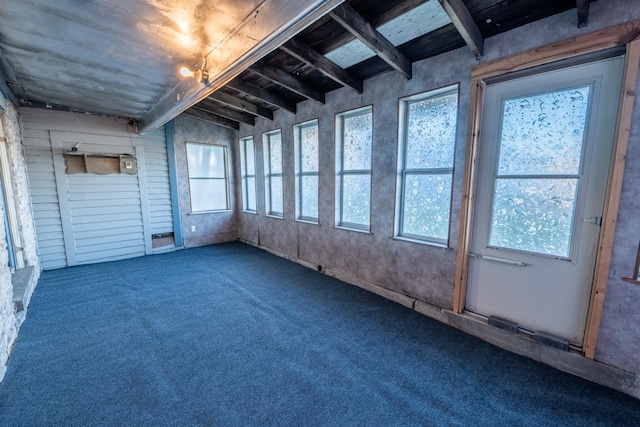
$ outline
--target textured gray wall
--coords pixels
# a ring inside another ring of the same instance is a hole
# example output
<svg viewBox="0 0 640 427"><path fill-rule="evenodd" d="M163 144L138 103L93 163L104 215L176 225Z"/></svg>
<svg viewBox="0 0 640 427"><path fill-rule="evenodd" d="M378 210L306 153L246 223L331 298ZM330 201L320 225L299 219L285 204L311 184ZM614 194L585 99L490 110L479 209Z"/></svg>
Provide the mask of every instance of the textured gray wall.
<svg viewBox="0 0 640 427"><path fill-rule="evenodd" d="M328 94L325 105L310 100L299 104L295 115L279 110L272 121L257 119L255 127L241 125L240 137L253 135L256 145L258 178L263 174L262 132L281 128L283 133L285 202L283 220L266 217L264 213L264 194L263 179L257 179L258 214L240 213L239 237L357 278L363 279L445 308L451 308L459 221L471 69L477 63L466 47L437 57L413 63L414 78L408 81L393 71L366 81L362 96L345 87ZM395 240L393 236L397 146L398 98L451 84L460 82L460 96L449 249ZM621 277L631 274L640 237L640 222L638 192L640 181L640 106L637 101L627 164L613 261L596 359L640 374L640 286L622 282ZM334 153L333 130L335 113L373 104L374 124L373 186L371 235L334 228ZM640 7L636 0L612 0L592 3L589 27L578 30L575 9L486 40L484 62L503 57L631 20L640 18ZM319 119L320 141L320 197L319 226L295 222L293 142L292 125L315 118ZM236 163L236 175L241 170Z"/></svg>
<svg viewBox="0 0 640 427"><path fill-rule="evenodd" d="M443 307L451 308L456 253L454 249L414 243L392 239L394 226L397 147L398 98L460 82L460 108L458 114L457 140L464 142L466 137L467 108L469 93L469 72L475 60L466 50L461 49L450 54L414 64L414 78L408 81L397 73L387 73L366 81L363 94L345 88L328 93L324 105L311 101L300 102L296 115L280 110L276 112L273 121L258 119L255 127L241 126L240 137L253 135L256 147L258 177L263 175L262 132L282 128L284 156L284 220L266 217L264 213L264 184L262 178L258 180L258 214L241 213L239 237L362 280L371 282ZM334 228L334 163L334 114L367 105L373 105L372 213L371 234ZM319 225L295 222L293 124L319 118L320 158ZM464 143L457 143L455 159L453 208L451 218L450 239L452 248L457 247L461 184L464 161Z"/></svg>
<svg viewBox="0 0 640 427"><path fill-rule="evenodd" d="M232 241L237 239L238 220L235 192L235 182L233 168L235 161L235 151L237 136L237 132L189 116L181 115L174 120L175 127L174 144L176 157L179 198L183 239L186 248L224 242ZM186 142L223 145L227 146L228 166L227 171L229 179L230 211L190 214L190 198L186 150ZM191 231L192 226L196 226L196 232Z"/></svg>

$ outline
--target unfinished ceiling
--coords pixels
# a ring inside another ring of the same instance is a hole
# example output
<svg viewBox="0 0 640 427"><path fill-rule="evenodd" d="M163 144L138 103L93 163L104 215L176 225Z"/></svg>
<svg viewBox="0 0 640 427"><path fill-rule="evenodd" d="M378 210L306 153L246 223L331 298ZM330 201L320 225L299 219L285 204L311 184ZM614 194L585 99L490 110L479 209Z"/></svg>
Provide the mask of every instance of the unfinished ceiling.
<svg viewBox="0 0 640 427"><path fill-rule="evenodd" d="M297 103L307 99L324 102L324 93L345 86L362 93L362 81L380 73L393 70L411 79L411 63L432 56L467 45L470 55L481 56L485 38L551 15L578 7L576 22L585 26L588 14L588 0L355 0L348 1L226 0L88 0L81 2L70 0L4 0L0 5L0 85L19 104L77 110L137 119L147 130L159 125L188 108L187 113L236 130L241 122L252 124L256 116L272 118L273 110L281 108L295 113ZM192 69L202 68L210 76L202 82L178 77L178 68L185 65Z"/></svg>

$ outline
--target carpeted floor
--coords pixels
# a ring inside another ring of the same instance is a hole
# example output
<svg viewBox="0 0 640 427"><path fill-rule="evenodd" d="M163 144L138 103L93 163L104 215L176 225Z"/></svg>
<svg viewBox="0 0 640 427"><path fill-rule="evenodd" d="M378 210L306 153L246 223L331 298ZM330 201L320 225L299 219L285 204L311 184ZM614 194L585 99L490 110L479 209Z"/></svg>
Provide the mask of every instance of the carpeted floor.
<svg viewBox="0 0 640 427"><path fill-rule="evenodd" d="M143 426L189 426L196 425L229 426L381 426L402 425L443 426L627 426L640 425L640 401L507 352L444 325L387 300L241 243L230 243L123 261L43 272L0 390L0 426Z"/></svg>

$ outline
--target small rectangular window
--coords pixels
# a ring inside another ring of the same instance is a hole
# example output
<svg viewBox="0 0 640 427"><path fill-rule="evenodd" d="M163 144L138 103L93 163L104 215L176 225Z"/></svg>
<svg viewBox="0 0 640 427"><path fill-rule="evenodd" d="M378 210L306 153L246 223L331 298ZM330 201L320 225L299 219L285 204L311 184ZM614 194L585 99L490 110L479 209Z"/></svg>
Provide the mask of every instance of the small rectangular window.
<svg viewBox="0 0 640 427"><path fill-rule="evenodd" d="M187 143L186 145L191 207L191 212L202 212L228 209L228 191L226 157L226 147L217 145L212 145L193 143Z"/></svg>
<svg viewBox="0 0 640 427"><path fill-rule="evenodd" d="M398 210L396 217L396 236L447 244L448 245L455 145L456 137L458 101L458 85L444 88L400 99L399 106L399 133L397 202Z"/></svg>
<svg viewBox="0 0 640 427"><path fill-rule="evenodd" d="M314 120L303 123L294 126L295 166L295 170L296 178L295 182L296 200L296 219L318 223L319 154L318 125L318 120Z"/></svg>
<svg viewBox="0 0 640 427"><path fill-rule="evenodd" d="M336 138L336 226L370 231L371 190L372 138L373 130L372 123L373 119L371 106L336 114L335 132Z"/></svg>
<svg viewBox="0 0 640 427"><path fill-rule="evenodd" d="M283 218L283 179L282 168L283 164L282 157L282 148L281 131L277 130L263 134L263 141L265 172L265 207L267 215Z"/></svg>
<svg viewBox="0 0 640 427"><path fill-rule="evenodd" d="M242 190L243 210L247 212L256 212L256 179L255 154L253 136L251 136L240 139L241 166L242 186Z"/></svg>

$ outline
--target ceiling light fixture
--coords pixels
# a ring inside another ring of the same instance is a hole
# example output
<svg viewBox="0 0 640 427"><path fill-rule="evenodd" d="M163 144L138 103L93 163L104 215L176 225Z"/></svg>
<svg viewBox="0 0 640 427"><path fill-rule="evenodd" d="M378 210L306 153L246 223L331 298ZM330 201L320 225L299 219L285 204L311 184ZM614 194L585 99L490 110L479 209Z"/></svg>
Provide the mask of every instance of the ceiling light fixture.
<svg viewBox="0 0 640 427"><path fill-rule="evenodd" d="M196 79L200 83L207 83L208 77L208 73L202 69L194 71L187 67L183 65L179 70L180 75L185 78L192 77ZM203 66L204 69L204 63Z"/></svg>

